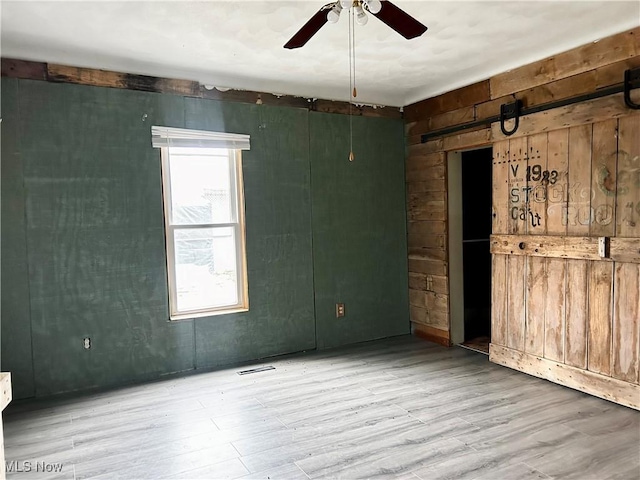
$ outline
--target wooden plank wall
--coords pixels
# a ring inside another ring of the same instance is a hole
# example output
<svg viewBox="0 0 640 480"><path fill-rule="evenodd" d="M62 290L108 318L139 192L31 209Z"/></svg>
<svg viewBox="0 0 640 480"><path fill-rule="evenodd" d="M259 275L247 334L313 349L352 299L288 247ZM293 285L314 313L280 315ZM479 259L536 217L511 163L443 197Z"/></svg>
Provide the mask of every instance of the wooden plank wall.
<svg viewBox="0 0 640 480"><path fill-rule="evenodd" d="M498 114L500 104L518 98L528 107L593 91L621 83L625 69L640 66L640 27L497 76L482 82L406 107L408 213L411 315L415 330L448 339L450 327L447 291L448 277L446 152L477 146L493 145L492 337L491 354L492 361L640 409L640 159L640 112L626 108L620 94L522 117L518 132L509 138L503 135L498 125L420 142L421 134ZM430 287L429 277L437 277L447 302L431 303L422 300L435 293ZM599 256L598 237L610 237L609 258ZM417 195L426 179L429 183L429 197ZM632 92L637 102L640 98L638 91Z"/></svg>
<svg viewBox="0 0 640 480"><path fill-rule="evenodd" d="M488 82L482 82L461 90L459 95L446 94L426 101L429 108L425 110L423 102L405 108L407 143L406 175L407 195L410 317L414 332L433 341L448 345L450 336L450 310L449 306L447 196L447 151L479 145L486 145L490 140L491 130L486 128L421 143L421 135L427 131L474 119L473 111L475 103L490 99ZM422 119L424 112L434 111L433 116Z"/></svg>

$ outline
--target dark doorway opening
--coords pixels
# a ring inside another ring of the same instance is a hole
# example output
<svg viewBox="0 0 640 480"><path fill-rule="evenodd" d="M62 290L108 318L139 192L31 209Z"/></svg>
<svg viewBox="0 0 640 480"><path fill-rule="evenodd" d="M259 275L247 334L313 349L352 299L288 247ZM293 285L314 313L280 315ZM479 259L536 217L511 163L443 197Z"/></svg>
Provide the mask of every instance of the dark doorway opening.
<svg viewBox="0 0 640 480"><path fill-rule="evenodd" d="M464 319L464 346L487 353L491 335L491 267L490 238L492 223L492 148L486 148L462 153L462 163L463 257Z"/></svg>

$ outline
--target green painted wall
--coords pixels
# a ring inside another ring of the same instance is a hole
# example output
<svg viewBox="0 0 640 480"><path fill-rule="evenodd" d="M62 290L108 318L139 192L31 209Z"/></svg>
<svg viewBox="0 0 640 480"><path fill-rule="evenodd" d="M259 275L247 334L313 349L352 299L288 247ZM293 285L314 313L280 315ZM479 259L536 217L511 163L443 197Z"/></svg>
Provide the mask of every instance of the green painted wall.
<svg viewBox="0 0 640 480"><path fill-rule="evenodd" d="M408 332L402 121L354 118L354 132L366 141L356 163L350 165L333 142L345 143L345 116L310 113L306 110L222 102L160 94L2 78L2 370L12 371L16 399L140 381L175 372L212 367L291 352L355 342ZM250 312L169 323L159 153L150 146L150 126L161 125L251 134L251 150L243 154L246 207ZM336 301L347 303L347 316L338 323L333 314ZM81 348L84 336L92 337L91 351Z"/></svg>
<svg viewBox="0 0 640 480"><path fill-rule="evenodd" d="M0 128L1 155L0 159L1 179L1 221L0 232L1 266L0 270L1 282L0 298L1 302L0 322L2 327L0 338L1 357L0 370L10 370L14 378L13 385L13 398L20 398L34 396L34 376L32 355L28 272L25 227L25 213L22 158L19 147L18 110L18 81L3 78L1 84L0 114L2 121Z"/></svg>
<svg viewBox="0 0 640 480"><path fill-rule="evenodd" d="M408 283L407 262L404 167L399 146L404 141L403 123L390 119L352 118L354 162L349 162L349 116L310 112L310 136L312 183L314 272L318 347L322 348L408 333ZM335 302L345 303L345 318L335 318Z"/></svg>

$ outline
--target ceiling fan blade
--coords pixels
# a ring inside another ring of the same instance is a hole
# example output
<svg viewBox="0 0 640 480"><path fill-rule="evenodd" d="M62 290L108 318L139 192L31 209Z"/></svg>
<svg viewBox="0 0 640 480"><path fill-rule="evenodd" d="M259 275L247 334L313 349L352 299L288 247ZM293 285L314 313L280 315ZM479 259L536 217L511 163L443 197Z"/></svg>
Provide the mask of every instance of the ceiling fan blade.
<svg viewBox="0 0 640 480"><path fill-rule="evenodd" d="M381 1L382 6L381 10L376 14L372 14L375 16L394 30L407 39L415 38L421 35L427 31L427 27L389 1L387 0Z"/></svg>
<svg viewBox="0 0 640 480"><path fill-rule="evenodd" d="M307 22L284 46L284 48L291 49L299 48L305 45L320 29L323 26L327 23L327 16L328 12L335 4L335 2L323 6L317 13L310 18Z"/></svg>

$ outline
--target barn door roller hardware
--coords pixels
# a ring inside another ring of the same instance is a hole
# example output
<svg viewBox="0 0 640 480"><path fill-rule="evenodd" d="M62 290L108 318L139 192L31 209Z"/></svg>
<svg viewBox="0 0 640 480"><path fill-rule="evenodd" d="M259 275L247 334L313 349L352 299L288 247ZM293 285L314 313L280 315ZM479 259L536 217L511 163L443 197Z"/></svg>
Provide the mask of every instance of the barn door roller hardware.
<svg viewBox="0 0 640 480"><path fill-rule="evenodd" d="M594 92L547 103L527 108L520 107L519 113L516 114L518 100L509 104L502 104L500 114L483 119L463 124L432 131L421 136L421 143L425 143L431 139L448 135L476 127L488 125L495 122L501 122L501 130L506 135L512 135L517 129L519 125L519 117L590 100L620 93L624 93L625 104L630 108L635 109L640 109L640 105L631 101L630 94L632 89L640 88L640 67L626 70L624 74L624 82L610 87L600 89ZM516 120L514 127L511 131L506 131L504 124L504 120L508 120L512 118Z"/></svg>
<svg viewBox="0 0 640 480"><path fill-rule="evenodd" d="M518 99L515 102L507 104L502 104L500 110L500 127L502 132L505 136L509 136L516 132L519 126L519 121L521 113L522 107L522 101ZM505 121L510 119L514 119L514 124L512 130L507 130L505 126Z"/></svg>
<svg viewBox="0 0 640 480"><path fill-rule="evenodd" d="M636 87L640 84L640 67L632 70L630 69L626 70L624 76L624 97L625 103L629 108L634 109L640 109L640 104L635 103L631 101L630 94L631 90Z"/></svg>

